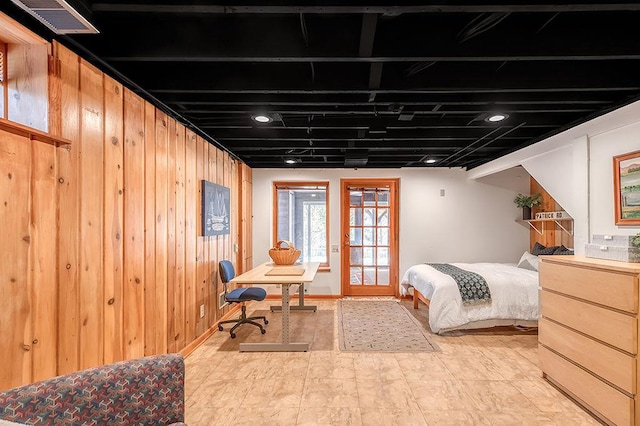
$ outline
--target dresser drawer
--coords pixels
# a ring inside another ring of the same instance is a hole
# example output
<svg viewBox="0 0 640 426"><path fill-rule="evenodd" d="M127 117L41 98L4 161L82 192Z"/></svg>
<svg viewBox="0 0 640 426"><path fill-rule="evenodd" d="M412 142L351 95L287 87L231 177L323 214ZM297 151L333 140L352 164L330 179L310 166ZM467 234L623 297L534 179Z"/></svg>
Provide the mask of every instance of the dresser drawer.
<svg viewBox="0 0 640 426"><path fill-rule="evenodd" d="M539 323L539 342L545 346L552 349L625 391L631 394L636 394L636 362L635 358L580 334L546 319L542 318Z"/></svg>
<svg viewBox="0 0 640 426"><path fill-rule="evenodd" d="M566 360L543 346L539 346L539 352L540 362L543 373L589 407L616 425L631 425L634 418L634 400L595 377L581 368Z"/></svg>
<svg viewBox="0 0 640 426"><path fill-rule="evenodd" d="M540 266L541 287L559 292L631 313L638 313L638 290L637 275L579 267L553 263L553 261L543 260Z"/></svg>
<svg viewBox="0 0 640 426"><path fill-rule="evenodd" d="M541 294L542 316L558 322L632 354L637 354L637 320L633 316L607 309L551 292L543 290Z"/></svg>

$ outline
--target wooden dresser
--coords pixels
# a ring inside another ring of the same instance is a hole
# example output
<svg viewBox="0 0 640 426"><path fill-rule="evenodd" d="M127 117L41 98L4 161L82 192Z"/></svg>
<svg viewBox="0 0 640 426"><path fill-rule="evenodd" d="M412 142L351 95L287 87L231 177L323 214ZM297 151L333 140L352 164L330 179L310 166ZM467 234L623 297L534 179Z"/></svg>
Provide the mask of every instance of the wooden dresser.
<svg viewBox="0 0 640 426"><path fill-rule="evenodd" d="M639 349L638 328L638 316L640 264L611 261L574 256L541 256L540 273L541 299L541 318L539 322L539 355L543 376L565 391L607 423L618 425L640 425L639 375L637 362Z"/></svg>

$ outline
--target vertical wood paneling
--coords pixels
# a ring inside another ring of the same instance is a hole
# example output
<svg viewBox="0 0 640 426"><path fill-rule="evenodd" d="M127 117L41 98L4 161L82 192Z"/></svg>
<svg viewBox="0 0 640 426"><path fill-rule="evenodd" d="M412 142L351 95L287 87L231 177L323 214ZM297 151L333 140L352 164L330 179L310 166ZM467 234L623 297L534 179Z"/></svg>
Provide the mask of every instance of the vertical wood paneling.
<svg viewBox="0 0 640 426"><path fill-rule="evenodd" d="M176 207L176 189L177 173L176 168L177 142L176 123L174 119L168 119L168 161L167 170L168 174L167 179L168 184L167 191L167 260L167 318L168 322L167 327L167 349L170 353L176 351L175 337L177 333L175 328L176 324L175 311L176 281L176 223L175 211Z"/></svg>
<svg viewBox="0 0 640 426"><path fill-rule="evenodd" d="M0 85L0 117L7 119L7 110L6 106L8 102L7 90L6 86L7 78L7 69L6 65L7 51L7 44L0 41L0 52L4 61L2 68L1 66Z"/></svg>
<svg viewBox="0 0 640 426"><path fill-rule="evenodd" d="M44 44L35 45L11 43L8 46L7 58L8 110L8 119L44 131L48 131L48 46Z"/></svg>
<svg viewBox="0 0 640 426"><path fill-rule="evenodd" d="M56 375L57 367L57 335L56 331L57 309L57 300L56 277L54 273L56 266L56 258L50 254L55 253L57 241L56 210L56 204L51 202L56 196L56 169L55 158L56 148L51 145L35 142L30 142L32 157L31 220L30 237L31 257L30 261L31 277L31 308L33 324L33 334L30 341L32 348L33 363L31 380L35 381L44 379Z"/></svg>
<svg viewBox="0 0 640 426"><path fill-rule="evenodd" d="M59 59L54 56L49 56L48 61L49 76L48 89L49 104L48 119L48 127L50 135L60 136L62 133L62 109L61 94L62 90L61 73L61 63ZM0 82L0 94L1 94L4 80L3 78L3 82ZM0 50L2 47L0 42L0 44ZM0 105L0 111L2 108Z"/></svg>
<svg viewBox="0 0 640 426"><path fill-rule="evenodd" d="M218 310L217 260L234 257L233 244L245 235L245 228L238 219L240 202L246 198L240 176L242 166L173 120L56 42L49 61L50 79L43 92L52 104L48 115L52 132L72 141L70 146L58 148L13 135L0 135L0 219L3 224L3 251L0 260L0 300L12 301L0 311L1 354L0 389L117 360L184 349L229 309ZM231 188L232 227L230 236L201 237L201 181L205 179ZM202 320L199 316L201 303L205 308Z"/></svg>
<svg viewBox="0 0 640 426"><path fill-rule="evenodd" d="M223 179L223 185L230 189L230 197L232 197L234 192L234 184L232 178L232 166L227 152L225 151L218 150L218 156L222 155ZM224 248L224 258L233 261L235 266L237 266L235 262L235 257L232 253L232 241L234 241L234 234L232 229L230 227L230 234L225 235L223 236ZM230 211L228 212L232 218L235 212L234 208L230 206Z"/></svg>
<svg viewBox="0 0 640 426"><path fill-rule="evenodd" d="M210 328L221 315L219 311L219 301L218 296L219 292L218 265L218 260L222 260L223 247L222 246L223 236L216 236L214 237L209 237L209 259L208 263L209 267L206 291L208 298L210 313L208 325ZM208 155L208 180L217 184L223 185L222 179L222 172L219 166L221 160L218 149L211 144L207 143Z"/></svg>
<svg viewBox="0 0 640 426"><path fill-rule="evenodd" d="M176 227L175 236L176 240L175 249L176 254L175 263L176 275L175 275L174 298L172 309L174 310L174 333L173 338L175 351L180 350L186 345L185 336L185 301L186 297L185 293L186 289L185 285L186 233L186 228L185 205L186 201L185 192L185 127L179 124L176 128L177 140L176 147L176 185L175 221Z"/></svg>
<svg viewBox="0 0 640 426"><path fill-rule="evenodd" d="M155 294L148 297L155 297L156 305L155 319L151 326L156 335L156 342L155 353L165 353L167 346L167 287L168 249L167 245L168 189L168 120L166 114L157 110L156 115L156 187L155 191L156 205L156 261Z"/></svg>
<svg viewBox="0 0 640 426"><path fill-rule="evenodd" d="M103 238L103 225L102 221L103 201L102 195L103 185L103 74L82 59L80 65L81 104L80 117L80 237L81 241L80 296L80 368L86 368L102 364L103 356L103 342L102 337L104 312L102 308L103 294L102 280Z"/></svg>
<svg viewBox="0 0 640 426"><path fill-rule="evenodd" d="M155 258L156 254L155 237L156 228L155 199L155 193L156 181L155 177L156 147L155 141L156 135L155 109L150 103L145 103L144 112L145 156L144 160L145 168L144 180L145 184L144 211L145 246L145 265L144 298L145 314L144 320L145 336L144 355L156 354L156 334L154 328L156 314L155 283Z"/></svg>
<svg viewBox="0 0 640 426"><path fill-rule="evenodd" d="M553 211L555 206L555 202L553 199L538 182L531 178L530 185L531 194L538 193L542 194L543 204L532 208L532 218L535 218L535 213L543 211ZM532 246L537 242L545 246L551 246L556 245L556 233L554 224L551 222L545 224L545 232L541 235L531 228L530 237Z"/></svg>
<svg viewBox="0 0 640 426"><path fill-rule="evenodd" d="M58 173L57 204L59 213L58 218L57 282L58 293L64 297L58 297L58 374L65 374L79 369L79 268L79 159L80 146L79 135L80 128L79 123L79 58L74 53L55 42L54 47L56 57L60 60L61 90L61 110L65 112L61 116L61 136L70 140L72 144L57 149Z"/></svg>
<svg viewBox="0 0 640 426"><path fill-rule="evenodd" d="M124 354L126 359L144 356L145 328L145 302L145 237L144 232L145 184L144 180L145 172L144 164L145 154L144 123L144 101L132 91L125 89L124 94L124 247L124 272L123 311L125 325L123 333L124 341Z"/></svg>
<svg viewBox="0 0 640 426"><path fill-rule="evenodd" d="M124 168L123 127L124 123L123 106L123 86L108 76L104 76L104 102L105 108L104 133L104 179L105 183L104 192L104 295L103 306L105 311L103 340L104 344L104 363L110 363L124 359L123 340L123 280L124 244L123 240L124 196Z"/></svg>
<svg viewBox="0 0 640 426"><path fill-rule="evenodd" d="M207 246L208 244L207 237L202 236L202 180L207 179L208 175L205 174L205 170L208 170L208 164L207 160L208 154L207 144L201 137L197 137L196 152L196 170L198 194L197 227L196 254L196 280L197 284L196 289L196 336L202 335L206 329L208 322L207 316L208 310L208 305L206 301L205 285L207 280L206 274L207 252L208 254ZM204 317L200 317L200 307L204 304Z"/></svg>
<svg viewBox="0 0 640 426"><path fill-rule="evenodd" d="M197 305L196 290L197 286L196 279L196 259L197 255L196 246L196 240L198 239L197 222L199 214L198 206L199 202L197 197L199 193L197 176L196 171L196 136L191 130L186 130L185 141L185 219L186 223L185 230L185 338L186 343L193 341L196 335Z"/></svg>
<svg viewBox="0 0 640 426"><path fill-rule="evenodd" d="M29 274L28 267L30 238L29 231L29 215L23 213L30 210L30 143L28 139L0 131L0 197L0 221L3 227L3 254L0 258L0 300L12 302L2 304L0 311L0 335L2 335L2 363L3 367L0 371L0 383L7 388L31 381L31 354L22 348L30 342L31 332L29 298Z"/></svg>
<svg viewBox="0 0 640 426"><path fill-rule="evenodd" d="M544 232L540 234L532 228L530 231L530 244L532 248L537 242L545 246L552 246L563 245L567 247L573 248L574 244L574 240L573 236L563 231L552 221L544 222ZM531 178L530 183L530 194L541 193L543 200L543 204L532 208L532 217L535 218L535 213L542 212L558 211L563 209L553 198L535 179ZM536 224L538 229L542 229L542 223ZM569 221L564 225L569 226Z"/></svg>
<svg viewBox="0 0 640 426"><path fill-rule="evenodd" d="M231 207L230 217L231 243L231 252L237 272L242 270L242 263L239 251L239 242L241 225L240 224L240 203L238 203L240 193L241 183L238 179L240 178L238 171L237 163L234 161L230 161L230 167L231 195L230 207Z"/></svg>
<svg viewBox="0 0 640 426"><path fill-rule="evenodd" d="M223 185L229 188L230 203L234 198L234 193L235 189L232 177L232 168L231 161L229 161L229 152L218 150L218 164L220 164L220 157L222 157L222 165ZM227 259L231 261L236 269L238 268L238 264L232 245L235 240L234 228L230 225L229 230L229 234L221 236L223 248L222 252L218 251L218 259ZM226 305L221 311L219 306L218 309L218 318L227 313L231 307ZM219 279L216 279L216 290L219 292L223 291L221 284ZM230 218L233 218L237 210L231 210L229 213Z"/></svg>
<svg viewBox="0 0 640 426"><path fill-rule="evenodd" d="M143 356L145 339L145 273L144 196L145 156L144 101L128 89L124 89L124 197L124 264L123 287L123 301L122 305L124 322L123 337L123 349L125 359Z"/></svg>
<svg viewBox="0 0 640 426"><path fill-rule="evenodd" d="M249 270L253 267L252 262L252 241L251 237L252 233L252 196L252 176L251 169L243 163L240 168L242 177L241 203L242 215L241 245L242 249L243 265L243 273Z"/></svg>

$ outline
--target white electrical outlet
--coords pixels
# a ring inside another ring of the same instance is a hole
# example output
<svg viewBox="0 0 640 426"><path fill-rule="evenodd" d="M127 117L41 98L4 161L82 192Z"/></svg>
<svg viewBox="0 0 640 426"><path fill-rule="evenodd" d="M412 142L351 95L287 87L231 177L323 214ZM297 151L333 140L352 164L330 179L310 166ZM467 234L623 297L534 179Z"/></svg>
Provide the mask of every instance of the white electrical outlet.
<svg viewBox="0 0 640 426"><path fill-rule="evenodd" d="M205 315L205 306L206 305L202 304L200 306L200 318L203 318Z"/></svg>

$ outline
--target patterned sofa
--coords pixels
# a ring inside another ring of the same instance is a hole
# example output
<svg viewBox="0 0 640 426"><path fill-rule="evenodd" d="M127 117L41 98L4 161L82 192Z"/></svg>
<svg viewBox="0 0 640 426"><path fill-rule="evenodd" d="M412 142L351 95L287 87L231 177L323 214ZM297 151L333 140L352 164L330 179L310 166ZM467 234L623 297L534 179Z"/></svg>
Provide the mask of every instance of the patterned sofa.
<svg viewBox="0 0 640 426"><path fill-rule="evenodd" d="M129 360L85 370L0 392L0 425L3 420L22 424L45 425L156 425L183 424L184 420L184 360L180 354L168 354Z"/></svg>

